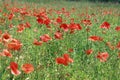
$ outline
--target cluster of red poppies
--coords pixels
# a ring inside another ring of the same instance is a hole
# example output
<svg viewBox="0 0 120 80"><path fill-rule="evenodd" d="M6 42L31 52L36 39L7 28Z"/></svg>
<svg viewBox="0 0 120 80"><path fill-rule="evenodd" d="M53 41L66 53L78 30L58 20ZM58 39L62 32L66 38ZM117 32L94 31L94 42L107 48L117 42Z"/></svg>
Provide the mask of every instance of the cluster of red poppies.
<svg viewBox="0 0 120 80"><path fill-rule="evenodd" d="M39 40L35 38L33 42L34 45L38 46L42 46L43 43L47 43L53 39L60 40L64 39L63 37L64 33L67 33L74 34L74 33L83 29L83 25L86 30L86 34L87 33L91 31L92 21L90 20L91 16L95 16L95 14L88 15L82 14L78 16L84 15L88 18L82 20L78 22L75 22L74 18L71 18L70 15L71 14L76 10L74 9L73 9L70 11L68 11L64 8L63 8L60 10L51 9L47 11L47 9L46 8L34 9L32 10L25 7L25 8L10 7L7 3L7 5L4 5L4 8L9 12L7 13L6 13L0 9L0 15L1 13L3 17L0 17L0 23L3 22L2 24L7 24L6 21L7 21L10 23L8 28L17 28L17 31L15 32L21 33L26 29L31 28L32 26L32 22L29 22L25 20L26 18L27 17L35 19L37 25L45 25L48 30L52 31L51 26L52 28L52 25L56 26L55 29L56 31L52 34L54 34L54 37L50 36L48 33L41 35L40 34ZM19 51L23 45L20 41L12 37L7 31L3 33L0 30L0 42L5 48L1 53L0 51L0 56L4 56L7 57L12 58L13 56L11 52L12 51ZM66 53L64 53L62 57L57 57L55 60L57 64L61 64L66 66L68 65L74 61L70 56L70 54ZM21 73L18 69L18 64L15 62L10 62L10 66L6 69L10 69L12 74L17 75L18 75ZM107 52L98 52L97 56L95 57L97 58L102 62L106 62L109 57L109 53ZM34 69L33 65L29 63L26 63L21 66L22 70L26 73L30 73L34 71ZM88 41L98 42L105 41L103 40L105 39L100 36L94 35L90 35L92 36L86 36L88 37ZM106 21L104 21L100 26L100 28L104 29L103 33L106 34L106 30L110 29L110 23ZM113 49L112 50L116 48L116 49L120 50L120 40L116 46L112 45L112 43L108 42L104 43L111 49ZM94 51L93 49L84 50L86 51L84 52L88 55L92 54ZM12 20L24 21L21 23L19 23L16 27L12 22ZM50 18L49 15L50 17L53 13L54 11L54 14L58 15L58 16L54 18ZM120 26L116 26L115 29L118 33L120 30ZM64 18L64 16L68 18L69 20L67 24L67 22ZM69 49L69 52L73 52L74 51L71 47L71 49ZM37 32L37 29L34 29L34 32ZM118 56L120 57L120 52ZM95 21L96 22L97 22L96 18ZM63 16L63 17L61 16L62 14ZM5 20L3 18L4 16Z"/></svg>

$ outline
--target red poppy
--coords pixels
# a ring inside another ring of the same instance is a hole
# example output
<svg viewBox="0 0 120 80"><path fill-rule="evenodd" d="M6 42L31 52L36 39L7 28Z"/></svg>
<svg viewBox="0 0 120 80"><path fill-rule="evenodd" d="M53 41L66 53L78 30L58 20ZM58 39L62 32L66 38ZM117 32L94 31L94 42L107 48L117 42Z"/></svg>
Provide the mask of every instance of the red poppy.
<svg viewBox="0 0 120 80"><path fill-rule="evenodd" d="M120 41L119 41L116 47L120 50Z"/></svg>
<svg viewBox="0 0 120 80"><path fill-rule="evenodd" d="M14 62L11 62L10 65L11 73L16 76L20 74L21 73L18 69L18 64Z"/></svg>
<svg viewBox="0 0 120 80"><path fill-rule="evenodd" d="M62 64L66 66L70 63L74 62L73 61L73 59L68 56L70 55L65 53L63 56L64 57L60 57L56 58L56 63L58 64Z"/></svg>
<svg viewBox="0 0 120 80"><path fill-rule="evenodd" d="M69 28L71 30L81 30L82 28L80 24L70 23Z"/></svg>
<svg viewBox="0 0 120 80"><path fill-rule="evenodd" d="M22 33L25 28L24 24L19 24L17 27L17 32Z"/></svg>
<svg viewBox="0 0 120 80"><path fill-rule="evenodd" d="M6 56L10 58L12 58L12 54L6 49L3 49L3 51L0 55L2 56Z"/></svg>
<svg viewBox="0 0 120 80"><path fill-rule="evenodd" d="M32 25L28 22L26 22L25 25L26 28L30 28L31 26Z"/></svg>
<svg viewBox="0 0 120 80"><path fill-rule="evenodd" d="M8 19L11 20L12 20L15 15L12 13L11 12L8 16Z"/></svg>
<svg viewBox="0 0 120 80"><path fill-rule="evenodd" d="M22 65L22 70L27 74L28 74L34 71L34 68L32 64L29 64L27 63Z"/></svg>
<svg viewBox="0 0 120 80"><path fill-rule="evenodd" d="M40 36L41 41L45 42L49 42L47 41L52 40L50 36L47 34L43 34L45 35Z"/></svg>
<svg viewBox="0 0 120 80"><path fill-rule="evenodd" d="M114 29L117 31L120 31L120 26L118 26Z"/></svg>
<svg viewBox="0 0 120 80"><path fill-rule="evenodd" d="M3 33L2 37L2 41L5 43L9 42L12 38L10 34L6 32L4 33Z"/></svg>
<svg viewBox="0 0 120 80"><path fill-rule="evenodd" d="M73 59L69 57L69 54L65 53L63 56L66 62L71 63L73 62Z"/></svg>
<svg viewBox="0 0 120 80"><path fill-rule="evenodd" d="M62 17L59 16L56 20L57 23L61 24L62 22Z"/></svg>
<svg viewBox="0 0 120 80"><path fill-rule="evenodd" d="M103 22L100 26L100 28L109 29L110 27L110 23L106 22Z"/></svg>
<svg viewBox="0 0 120 80"><path fill-rule="evenodd" d="M68 31L69 28L67 24L63 23L60 25L60 29L61 27L65 32Z"/></svg>
<svg viewBox="0 0 120 80"><path fill-rule="evenodd" d="M39 46L41 46L43 42L41 41L39 41L36 39L35 38L33 44Z"/></svg>
<svg viewBox="0 0 120 80"><path fill-rule="evenodd" d="M120 58L120 51L118 54L118 58Z"/></svg>
<svg viewBox="0 0 120 80"><path fill-rule="evenodd" d="M89 55L93 53L93 50L91 49L89 49L84 52L88 55Z"/></svg>
<svg viewBox="0 0 120 80"><path fill-rule="evenodd" d="M48 18L44 20L44 24L47 25L49 25L51 22L52 21Z"/></svg>
<svg viewBox="0 0 120 80"><path fill-rule="evenodd" d="M9 48L7 49L16 50L20 50L21 46L22 48L22 43L21 43L17 40L16 39L12 39L10 43L8 43L7 47Z"/></svg>
<svg viewBox="0 0 120 80"><path fill-rule="evenodd" d="M59 31L57 31L54 36L56 40L57 39L62 39L62 33Z"/></svg>
<svg viewBox="0 0 120 80"><path fill-rule="evenodd" d="M58 64L62 64L66 66L68 65L68 64L63 57L59 57L57 58L56 59L56 63Z"/></svg>
<svg viewBox="0 0 120 80"><path fill-rule="evenodd" d="M43 24L44 22L45 21L41 18L38 18L37 21L39 24Z"/></svg>
<svg viewBox="0 0 120 80"><path fill-rule="evenodd" d="M89 40L94 41L102 41L104 39L98 36L91 36L90 35Z"/></svg>
<svg viewBox="0 0 120 80"><path fill-rule="evenodd" d="M87 19L85 19L80 22L82 23L86 26L91 26L92 24L91 20Z"/></svg>
<svg viewBox="0 0 120 80"><path fill-rule="evenodd" d="M106 62L109 57L109 54L106 52L101 53L99 52L97 56L98 60L99 58L101 62Z"/></svg>

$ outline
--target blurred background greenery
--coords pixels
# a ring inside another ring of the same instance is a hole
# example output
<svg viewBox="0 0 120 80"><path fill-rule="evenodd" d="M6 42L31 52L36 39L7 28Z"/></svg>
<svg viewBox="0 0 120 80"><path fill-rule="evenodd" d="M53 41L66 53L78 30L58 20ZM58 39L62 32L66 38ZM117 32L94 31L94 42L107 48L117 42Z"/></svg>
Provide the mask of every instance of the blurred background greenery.
<svg viewBox="0 0 120 80"><path fill-rule="evenodd" d="M32 2L42 2L40 1L45 2L58 1L78 1L91 2L105 2L116 3L120 3L120 0L6 0L9 1L19 1ZM1 1L6 1L4 0L3 0Z"/></svg>

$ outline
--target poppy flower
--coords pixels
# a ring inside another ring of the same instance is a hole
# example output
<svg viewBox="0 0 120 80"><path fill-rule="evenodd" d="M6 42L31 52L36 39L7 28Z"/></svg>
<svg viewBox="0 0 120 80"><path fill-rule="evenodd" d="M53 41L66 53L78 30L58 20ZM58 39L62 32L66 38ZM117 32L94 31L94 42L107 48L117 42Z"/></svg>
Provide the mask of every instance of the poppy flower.
<svg viewBox="0 0 120 80"><path fill-rule="evenodd" d="M2 41L5 43L9 42L12 38L10 34L6 32L4 33L3 33L2 37Z"/></svg>
<svg viewBox="0 0 120 80"><path fill-rule="evenodd" d="M114 29L117 31L120 31L120 26L118 26Z"/></svg>
<svg viewBox="0 0 120 80"><path fill-rule="evenodd" d="M2 53L0 54L1 56L5 56L11 58L12 58L12 54L6 49L3 49Z"/></svg>
<svg viewBox="0 0 120 80"><path fill-rule="evenodd" d="M62 33L60 31L57 31L57 33L56 31L54 35L55 39L62 39Z"/></svg>
<svg viewBox="0 0 120 80"><path fill-rule="evenodd" d="M109 57L109 54L106 52L101 53L99 52L97 56L97 57L100 61L101 62L106 62Z"/></svg>
<svg viewBox="0 0 120 80"><path fill-rule="evenodd" d="M82 23L86 26L91 26L92 24L91 20L87 19L85 19L80 22Z"/></svg>
<svg viewBox="0 0 120 80"><path fill-rule="evenodd" d="M24 24L19 24L17 27L17 31L18 33L22 33L25 28Z"/></svg>
<svg viewBox="0 0 120 80"><path fill-rule="evenodd" d="M58 64L62 64L66 66L68 65L68 64L63 57L59 57L57 58L56 59L56 63Z"/></svg>
<svg viewBox="0 0 120 80"><path fill-rule="evenodd" d="M69 29L69 28L67 24L66 23L62 23L60 26L60 28L64 30L66 33Z"/></svg>
<svg viewBox="0 0 120 80"><path fill-rule="evenodd" d="M47 25L49 25L51 22L52 21L48 18L44 20L44 24Z"/></svg>
<svg viewBox="0 0 120 80"><path fill-rule="evenodd" d="M27 74L28 74L34 71L34 68L32 64L29 64L27 63L22 65L22 70Z"/></svg>
<svg viewBox="0 0 120 80"><path fill-rule="evenodd" d="M40 36L40 40L44 42L49 42L47 41L52 40L50 36L47 34L43 34L45 35Z"/></svg>
<svg viewBox="0 0 120 80"><path fill-rule="evenodd" d="M79 25L81 24L71 23L70 22L69 29L74 30L81 30L83 28Z"/></svg>
<svg viewBox="0 0 120 80"><path fill-rule="evenodd" d="M45 21L41 18L38 18L37 21L39 24L43 24L44 22Z"/></svg>
<svg viewBox="0 0 120 80"><path fill-rule="evenodd" d="M66 61L66 62L71 63L73 62L73 59L69 57L69 54L65 53L63 56Z"/></svg>
<svg viewBox="0 0 120 80"><path fill-rule="evenodd" d="M28 22L26 22L25 25L26 28L30 28L31 26L32 25Z"/></svg>
<svg viewBox="0 0 120 80"><path fill-rule="evenodd" d="M59 16L56 20L57 23L61 24L62 22L62 17Z"/></svg>
<svg viewBox="0 0 120 80"><path fill-rule="evenodd" d="M39 41L36 39L35 38L33 44L39 46L41 46L43 42L41 41Z"/></svg>
<svg viewBox="0 0 120 80"><path fill-rule="evenodd" d="M89 55L93 53L93 50L91 49L89 49L84 52L88 55Z"/></svg>
<svg viewBox="0 0 120 80"><path fill-rule="evenodd" d="M64 57L60 57L56 58L56 63L58 64L62 64L66 66L70 63L74 62L73 61L73 59L68 56L70 55L65 53L63 56Z"/></svg>
<svg viewBox="0 0 120 80"><path fill-rule="evenodd" d="M11 12L8 16L8 19L11 20L12 20L15 15L12 13Z"/></svg>
<svg viewBox="0 0 120 80"><path fill-rule="evenodd" d="M20 74L21 73L18 69L18 64L14 62L11 62L10 65L11 73L16 76Z"/></svg>
<svg viewBox="0 0 120 80"><path fill-rule="evenodd" d="M100 26L100 28L109 29L110 27L110 23L106 22L103 22Z"/></svg>
<svg viewBox="0 0 120 80"><path fill-rule="evenodd" d="M15 50L20 50L21 46L22 48L22 43L19 43L21 42L15 39L12 39L10 43L7 44L8 49Z"/></svg>
<svg viewBox="0 0 120 80"><path fill-rule="evenodd" d="M104 39L98 36L91 36L90 35L89 40L94 41L102 41Z"/></svg>
<svg viewBox="0 0 120 80"><path fill-rule="evenodd" d="M116 48L117 46L117 50L118 48L120 51L120 40L117 44Z"/></svg>
<svg viewBox="0 0 120 80"><path fill-rule="evenodd" d="M81 30L82 28L83 27L79 24L75 24L77 25L77 30Z"/></svg>

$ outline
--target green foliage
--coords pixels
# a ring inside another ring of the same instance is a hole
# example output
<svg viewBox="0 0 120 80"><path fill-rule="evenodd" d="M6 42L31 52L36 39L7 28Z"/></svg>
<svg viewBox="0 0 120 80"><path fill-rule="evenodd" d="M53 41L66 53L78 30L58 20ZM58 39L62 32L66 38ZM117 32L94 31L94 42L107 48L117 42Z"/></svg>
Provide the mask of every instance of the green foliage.
<svg viewBox="0 0 120 80"><path fill-rule="evenodd" d="M54 33L56 29L57 25L51 25L52 28L51 31L47 29L45 25L41 25L36 22L36 18L31 17L29 16L25 17L24 16L25 20L18 20L16 19L12 21L11 22L7 20L5 24L6 25L0 25L0 29L4 32L7 30L12 36L14 38L19 39L22 43L23 45L20 51L15 51L12 52L13 56L12 60L6 57L4 57L0 56L0 80L119 80L120 78L120 60L117 53L120 52L116 49L112 51L112 50L108 48L104 42L95 42L88 41L88 36L95 35L99 35L104 38L105 41L111 41L112 44L116 46L116 45L120 38L119 33L120 35L120 32L115 32L115 27L120 25L120 16L117 16L118 13L120 13L120 5L110 4L103 4L99 3L93 4L95 3L80 2L72 1L74 2L64 1L63 2L52 0L19 0L21 3L26 4L26 2L34 3L32 2L38 3L39 6L46 7L46 12L50 9L55 10L60 10L64 7L68 12L71 11L71 8L75 8L76 12L72 13L70 17L65 17L62 15L67 24L71 18L75 18L75 23L81 23L80 21L86 17L77 16L84 13L85 14L89 15L93 14L95 16L90 18L92 22L92 26L90 26L90 31L88 34L86 31L86 26L82 25L81 25L83 29L82 30L77 32L76 30L74 34L64 33L63 35L64 39L60 40L55 40L54 37ZM11 61L16 61L19 65L19 70L23 63L31 63L34 65L35 71L29 74L22 74L17 76L13 76L10 71L9 69L6 69ZM67 52L68 48L73 48L74 52L73 53L69 53L71 58L75 61L67 66L56 64L55 59L55 58L60 56ZM37 46L33 45L33 41L35 38L39 39L39 37L44 34L51 34L49 35L53 37L53 40L47 43L43 43L43 45L41 46ZM107 51L110 55L110 57L107 62L100 62L96 57L98 51L103 51L101 52ZM16 28L18 24L26 22L26 21L30 22L31 26L31 28L29 28L25 29L22 33L18 33L16 32ZM106 30L106 34L102 34L101 30L99 27L103 21L107 21L111 24L111 28L108 30ZM85 50L89 48L91 48L95 51L90 55L86 55ZM114 14L102 15L102 11L112 11L113 13ZM54 18L55 20L58 15L53 12L52 15L47 14L50 18ZM10 29L8 27L9 23L13 23L14 27ZM30 5L30 10L31 10L37 7L35 5L34 5ZM0 53L2 50L3 46L0 42ZM19 58L14 56L19 55L20 55L20 59L17 59ZM18 6L20 4L17 4L17 8L18 7L22 7L22 6ZM0 5L0 9L4 7ZM6 9L5 13L9 13ZM4 13L0 13L1 17ZM35 29L37 29L37 32L34 32ZM15 7L16 5L15 3L13 7ZM24 5L23 7L26 6L28 5ZM95 1L97 0L93 0L91 1ZM97 20L96 24L95 20ZM17 16L16 14L15 17Z"/></svg>

